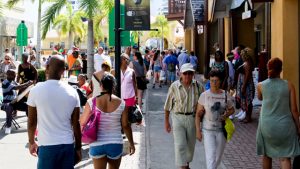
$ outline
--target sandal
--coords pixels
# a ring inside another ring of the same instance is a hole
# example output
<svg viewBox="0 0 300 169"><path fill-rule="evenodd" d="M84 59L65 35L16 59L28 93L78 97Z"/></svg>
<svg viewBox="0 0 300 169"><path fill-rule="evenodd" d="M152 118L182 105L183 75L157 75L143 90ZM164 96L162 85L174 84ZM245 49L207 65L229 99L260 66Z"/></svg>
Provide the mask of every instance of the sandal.
<svg viewBox="0 0 300 169"><path fill-rule="evenodd" d="M244 119L239 122L246 124L247 123L251 123L253 121L250 119Z"/></svg>

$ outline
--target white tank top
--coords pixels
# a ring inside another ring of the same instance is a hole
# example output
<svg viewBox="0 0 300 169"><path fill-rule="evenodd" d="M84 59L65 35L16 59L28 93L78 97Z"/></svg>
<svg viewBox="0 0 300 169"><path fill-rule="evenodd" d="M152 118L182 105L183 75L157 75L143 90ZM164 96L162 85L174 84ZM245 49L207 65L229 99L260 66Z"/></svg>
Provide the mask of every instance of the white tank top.
<svg viewBox="0 0 300 169"><path fill-rule="evenodd" d="M124 103L123 99L119 107L113 112L109 113L103 112L103 111L96 107L99 111L101 111L100 120L98 127L97 141L90 144L90 146L96 146L108 144L123 144L123 142L121 130L121 117L123 110L124 112L125 105L125 101ZM92 109L92 99L91 97L88 101L89 104Z"/></svg>

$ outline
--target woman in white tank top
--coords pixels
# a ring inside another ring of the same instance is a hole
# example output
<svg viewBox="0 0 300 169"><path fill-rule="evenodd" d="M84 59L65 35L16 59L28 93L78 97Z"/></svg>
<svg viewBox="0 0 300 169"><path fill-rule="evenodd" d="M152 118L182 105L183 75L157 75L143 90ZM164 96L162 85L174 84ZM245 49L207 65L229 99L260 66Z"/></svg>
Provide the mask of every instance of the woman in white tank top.
<svg viewBox="0 0 300 169"><path fill-rule="evenodd" d="M99 96L90 98L86 104L84 112L80 119L80 123L82 127L86 124L92 113L93 106L96 110L101 112L100 117L100 121L98 126L97 141L90 144L89 156L93 159L94 168L100 169L105 168L108 162L109 168L113 168L118 169L120 165L123 148L123 142L121 130L122 128L126 135L130 144L130 154L133 154L135 152L135 148L133 140L131 127L128 121L128 109L125 105L124 101L118 97L112 94L114 89L116 85L115 79L110 73L105 73L100 81L100 90L102 91Z"/></svg>

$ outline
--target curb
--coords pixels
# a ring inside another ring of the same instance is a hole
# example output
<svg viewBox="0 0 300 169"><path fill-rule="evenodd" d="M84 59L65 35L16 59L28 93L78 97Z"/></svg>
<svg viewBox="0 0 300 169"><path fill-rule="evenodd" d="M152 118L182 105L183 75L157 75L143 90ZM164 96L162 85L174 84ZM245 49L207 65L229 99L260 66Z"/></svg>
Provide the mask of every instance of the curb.
<svg viewBox="0 0 300 169"><path fill-rule="evenodd" d="M146 169L150 169L151 168L150 149L150 131L149 133L150 128L146 126L148 125L149 125L149 114L148 109L149 111L147 101L149 97L149 92L147 89L145 97L145 102L143 103L146 103L145 110L146 108L145 112L146 114L145 121L146 125L145 133L146 149L145 147L146 153L145 152L146 158L146 162L145 167Z"/></svg>

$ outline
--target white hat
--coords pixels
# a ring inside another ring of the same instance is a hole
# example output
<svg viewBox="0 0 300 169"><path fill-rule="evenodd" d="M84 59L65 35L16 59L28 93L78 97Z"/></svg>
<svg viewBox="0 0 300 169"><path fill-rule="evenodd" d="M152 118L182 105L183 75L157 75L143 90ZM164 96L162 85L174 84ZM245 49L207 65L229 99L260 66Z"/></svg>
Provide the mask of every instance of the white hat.
<svg viewBox="0 0 300 169"><path fill-rule="evenodd" d="M195 71L192 64L190 63L186 63L182 65L180 71L182 73L189 71L193 71L194 72Z"/></svg>
<svg viewBox="0 0 300 169"><path fill-rule="evenodd" d="M68 79L68 83L78 83L77 76L71 75Z"/></svg>
<svg viewBox="0 0 300 169"><path fill-rule="evenodd" d="M187 51L184 47L181 51L181 52L186 53Z"/></svg>

